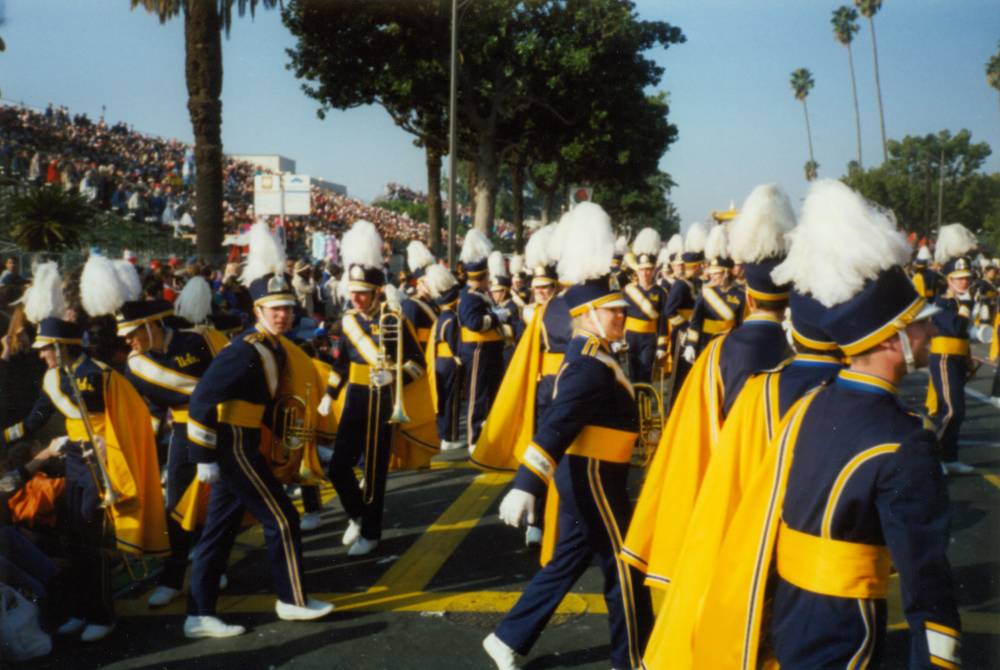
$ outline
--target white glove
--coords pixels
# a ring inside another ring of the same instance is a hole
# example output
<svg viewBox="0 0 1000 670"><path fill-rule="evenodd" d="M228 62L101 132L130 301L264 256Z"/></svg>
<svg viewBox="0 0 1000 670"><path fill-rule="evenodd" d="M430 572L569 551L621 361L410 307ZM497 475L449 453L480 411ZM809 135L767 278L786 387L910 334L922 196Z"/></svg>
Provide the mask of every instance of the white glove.
<svg viewBox="0 0 1000 670"><path fill-rule="evenodd" d="M217 463L197 463L197 478L199 482L210 484L217 482L220 478L220 470Z"/></svg>
<svg viewBox="0 0 1000 670"><path fill-rule="evenodd" d="M617 340L610 343L610 346L612 353L616 354L624 352L628 350L628 345L626 341L622 340Z"/></svg>
<svg viewBox="0 0 1000 670"><path fill-rule="evenodd" d="M990 314L990 307L986 304L981 304L979 311L979 317L980 321L988 321Z"/></svg>
<svg viewBox="0 0 1000 670"><path fill-rule="evenodd" d="M536 497L525 491L515 488L506 494L500 505L499 512L499 517L504 524L517 528L521 523L522 519L526 519L528 525L533 525L535 520L534 511Z"/></svg>
<svg viewBox="0 0 1000 670"><path fill-rule="evenodd" d="M506 308L497 306L491 310L493 314L500 323L505 323L509 320L510 316L510 311Z"/></svg>
<svg viewBox="0 0 1000 670"><path fill-rule="evenodd" d="M696 353L694 347L691 345L685 345L683 352L683 356L684 360L690 364L694 363L696 359Z"/></svg>
<svg viewBox="0 0 1000 670"><path fill-rule="evenodd" d="M328 416L333 403L333 398L328 394L324 394L324 395L317 409L318 413L322 416Z"/></svg>
<svg viewBox="0 0 1000 670"><path fill-rule="evenodd" d="M664 350L657 350L656 353L656 360L658 361L662 361L666 356L666 351Z"/></svg>

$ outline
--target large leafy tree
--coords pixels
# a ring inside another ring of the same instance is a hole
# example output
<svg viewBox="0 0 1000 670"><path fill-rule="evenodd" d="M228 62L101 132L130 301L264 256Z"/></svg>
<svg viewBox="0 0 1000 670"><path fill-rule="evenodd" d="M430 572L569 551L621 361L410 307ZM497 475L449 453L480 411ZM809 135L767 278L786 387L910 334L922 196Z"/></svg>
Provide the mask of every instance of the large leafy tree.
<svg viewBox="0 0 1000 670"><path fill-rule="evenodd" d="M854 36L859 31L859 26L857 22L858 14L856 10L846 5L835 9L831 18L835 40L847 49L855 118L857 151L857 163L859 167L863 167L860 117L855 72L853 61L852 44Z"/></svg>
<svg viewBox="0 0 1000 670"><path fill-rule="evenodd" d="M987 83L1000 94L1000 43L998 43L998 48L997 52L993 54L985 66Z"/></svg>
<svg viewBox="0 0 1000 670"><path fill-rule="evenodd" d="M807 104L806 100L815 83L810 71L805 68L798 68L791 73L790 82L795 98L802 103L805 117L809 155L809 159L805 165L805 171L806 179L811 181L817 178L819 166L814 157L812 138Z"/></svg>
<svg viewBox="0 0 1000 670"><path fill-rule="evenodd" d="M868 19L871 33L875 79L883 150L883 159L888 160L889 156L888 149L881 87L876 35L874 23L874 17L881 9L883 0L854 0L855 5L863 16Z"/></svg>
<svg viewBox="0 0 1000 670"><path fill-rule="evenodd" d="M591 107L574 106L583 91L602 101L604 107L629 105L633 99L608 96L612 83L624 83L618 91L634 90L634 81L641 80L644 86L656 86L663 71L642 55L645 51L684 40L680 30L665 23L638 21L632 3L615 0L480 0L466 5L459 26L458 109L459 157L470 161L476 228L490 233L502 165L528 170L526 136L541 137L554 128L585 126ZM401 127L421 133L427 130L412 123L426 112L447 109L448 0L414 0L403 5L345 0L291 0L282 17L299 41L290 54L296 75L305 80L305 91L323 104L323 109L348 107L375 102L382 105Z"/></svg>
<svg viewBox="0 0 1000 670"><path fill-rule="evenodd" d="M938 222L960 221L975 231L996 235L1000 242L1000 174L986 175L981 170L992 150L987 143L973 143L970 131L964 129L953 135L947 130L923 136L906 136L901 141L889 140L889 160L880 166L867 170L853 170L842 180L870 199L892 209L902 227L925 236L931 235ZM938 210L939 187L942 195L942 209Z"/></svg>
<svg viewBox="0 0 1000 670"><path fill-rule="evenodd" d="M258 5L267 8L275 7L279 0L130 0L132 8L141 7L156 14L162 23L183 13L185 40L185 75L189 98L188 105L195 144L195 218L198 254L207 258L221 254L224 233L222 208L223 196L223 158L221 132L222 118L221 96L223 77L221 33L229 34L234 12L241 17L249 12L252 17Z"/></svg>

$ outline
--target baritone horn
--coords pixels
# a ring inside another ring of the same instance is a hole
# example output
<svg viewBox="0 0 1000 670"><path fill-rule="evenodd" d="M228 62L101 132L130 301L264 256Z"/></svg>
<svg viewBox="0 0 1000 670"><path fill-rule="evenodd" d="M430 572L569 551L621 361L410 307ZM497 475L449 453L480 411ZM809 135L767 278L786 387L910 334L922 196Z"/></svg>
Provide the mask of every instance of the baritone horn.
<svg viewBox="0 0 1000 670"><path fill-rule="evenodd" d="M410 419L406 413L403 400L404 382L404 350L403 341L404 317L400 311L383 307L379 320L377 370L371 374L372 383L379 388L391 382L393 376L395 381L393 410L388 422L392 424L402 424L409 423ZM394 345L394 351L390 354L389 349Z"/></svg>
<svg viewBox="0 0 1000 670"><path fill-rule="evenodd" d="M275 431L272 441L272 456L274 461L281 464L287 463L291 457L291 452L298 452L316 439L316 430L311 412L312 404L312 384L308 382L305 386L305 398L293 394L285 395L276 402L273 412L273 424Z"/></svg>
<svg viewBox="0 0 1000 670"><path fill-rule="evenodd" d="M637 383L634 387L639 419L639 432L630 462L633 466L646 468L652 460L660 440L664 424L664 409L661 394L649 383Z"/></svg>

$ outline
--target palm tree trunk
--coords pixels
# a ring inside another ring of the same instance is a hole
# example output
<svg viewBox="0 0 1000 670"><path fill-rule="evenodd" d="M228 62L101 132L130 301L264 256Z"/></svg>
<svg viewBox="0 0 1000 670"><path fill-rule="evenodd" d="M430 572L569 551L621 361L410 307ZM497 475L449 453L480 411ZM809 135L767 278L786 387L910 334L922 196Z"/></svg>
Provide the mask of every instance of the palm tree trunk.
<svg viewBox="0 0 1000 670"><path fill-rule="evenodd" d="M886 130L885 131L884 111L882 99L878 61L876 37L873 17L869 17L871 32L873 50L874 70L880 118L880 122L883 152L883 157L884 161L888 161Z"/></svg>
<svg viewBox="0 0 1000 670"><path fill-rule="evenodd" d="M519 154L515 159L511 167L512 185L512 211L513 223L515 230L515 250L519 253L523 252L524 238L524 200L525 168L524 161Z"/></svg>
<svg viewBox="0 0 1000 670"><path fill-rule="evenodd" d="M803 96L802 101L805 117L805 121L807 132L807 136L809 152L809 158L810 162L814 162L813 144L811 136L811 130L806 100Z"/></svg>
<svg viewBox="0 0 1000 670"><path fill-rule="evenodd" d="M188 0L185 13L186 79L189 97L188 104L195 144L195 189L197 252L204 259L213 259L221 254L223 234L222 205L223 196L221 122L221 94L223 75L221 41L221 19L215 2Z"/></svg>
<svg viewBox="0 0 1000 670"><path fill-rule="evenodd" d="M863 168L862 155L862 144L860 124L860 116L858 98L856 87L855 69L853 63L852 48L849 42L847 48L849 58L849 62L856 126L857 160L859 169Z"/></svg>
<svg viewBox="0 0 1000 670"><path fill-rule="evenodd" d="M428 246L435 255L441 255L441 224L443 217L442 203L440 190L441 186L441 164L442 152L435 144L427 142L425 149L428 184L427 198L429 233Z"/></svg>

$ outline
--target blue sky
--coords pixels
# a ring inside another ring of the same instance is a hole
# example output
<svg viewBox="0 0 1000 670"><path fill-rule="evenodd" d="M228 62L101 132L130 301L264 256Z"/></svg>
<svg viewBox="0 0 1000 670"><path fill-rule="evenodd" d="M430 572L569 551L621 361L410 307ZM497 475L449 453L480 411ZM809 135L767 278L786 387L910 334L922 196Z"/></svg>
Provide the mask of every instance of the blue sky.
<svg viewBox="0 0 1000 670"><path fill-rule="evenodd" d="M679 184L672 197L686 224L743 199L757 183L778 181L797 202L807 190L802 168L807 156L803 113L787 82L792 69L807 67L817 83L808 101L820 176L841 177L855 152L853 116L846 50L833 40L829 15L843 0L642 0L637 5L642 18L668 21L684 29L687 43L648 54L667 69L660 87L670 93L672 120L681 136L660 162ZM42 106L51 101L97 117L105 104L109 121L124 120L144 132L191 141L191 131L186 108L182 20L163 25L143 10L129 11L127 0L0 0L6 22L0 29L8 51L0 56L0 86L4 99ZM299 172L346 184L352 195L368 200L378 195L386 181L397 181L425 191L424 155L380 108L363 108L329 114L323 122L285 65L292 40L276 11L259 11L255 20L234 21L231 37L224 42L223 141L226 153L278 153L297 160ZM984 65L1000 40L1000 13L995 0L886 0L876 23L888 137L966 128L995 149L985 169L1000 172L1000 111L997 92L985 83ZM865 20L854 44L866 166L882 159L869 30Z"/></svg>

